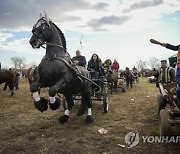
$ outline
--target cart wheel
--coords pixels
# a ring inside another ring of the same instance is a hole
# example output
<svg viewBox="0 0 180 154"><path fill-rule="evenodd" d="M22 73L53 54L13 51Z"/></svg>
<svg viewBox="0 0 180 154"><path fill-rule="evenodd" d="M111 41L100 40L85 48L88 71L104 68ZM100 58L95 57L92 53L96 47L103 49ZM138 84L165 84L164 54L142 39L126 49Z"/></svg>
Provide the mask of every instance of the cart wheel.
<svg viewBox="0 0 180 154"><path fill-rule="evenodd" d="M104 113L107 113L109 109L109 103L108 92L108 88L106 84L105 83L103 90L103 105Z"/></svg>
<svg viewBox="0 0 180 154"><path fill-rule="evenodd" d="M109 109L109 101L107 93L104 93L103 96L103 105L104 113L107 113Z"/></svg>
<svg viewBox="0 0 180 154"><path fill-rule="evenodd" d="M169 115L169 114L167 110L163 109L160 111L160 117L158 118L160 118L159 122L159 126L160 136L169 136L173 135L172 132L171 126L169 122L168 123Z"/></svg>
<svg viewBox="0 0 180 154"><path fill-rule="evenodd" d="M157 106L158 114L159 114L161 109L165 109L166 104L166 100L164 99L162 94L161 93L157 95Z"/></svg>
<svg viewBox="0 0 180 154"><path fill-rule="evenodd" d="M104 113L107 113L109 109L109 104L108 91L107 83L106 82L103 86L102 97L103 95L103 99L102 102L103 100L103 105Z"/></svg>

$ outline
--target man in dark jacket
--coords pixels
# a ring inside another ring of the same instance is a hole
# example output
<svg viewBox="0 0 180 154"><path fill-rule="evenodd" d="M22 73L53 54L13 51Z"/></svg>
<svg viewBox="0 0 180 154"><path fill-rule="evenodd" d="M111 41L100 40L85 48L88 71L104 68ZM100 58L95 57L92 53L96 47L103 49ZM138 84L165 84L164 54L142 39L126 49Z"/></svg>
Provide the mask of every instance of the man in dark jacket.
<svg viewBox="0 0 180 154"><path fill-rule="evenodd" d="M78 49L76 52L76 56L72 58L73 61L76 65L85 67L86 63L86 58L83 56L82 56L80 51Z"/></svg>

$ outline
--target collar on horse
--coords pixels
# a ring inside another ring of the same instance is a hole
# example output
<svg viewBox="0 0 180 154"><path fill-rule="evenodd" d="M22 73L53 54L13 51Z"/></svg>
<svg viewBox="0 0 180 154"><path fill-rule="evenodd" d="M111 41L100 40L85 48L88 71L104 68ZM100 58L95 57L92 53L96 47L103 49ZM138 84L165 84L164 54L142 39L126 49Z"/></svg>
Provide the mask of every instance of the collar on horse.
<svg viewBox="0 0 180 154"><path fill-rule="evenodd" d="M60 45L56 44L50 43L45 42L44 44L45 44L58 47L63 49L64 51L64 47ZM47 48L42 45L41 46L41 47L45 49Z"/></svg>
<svg viewBox="0 0 180 154"><path fill-rule="evenodd" d="M62 60L60 59L64 60L64 59L60 57L70 57L69 54L62 55L60 56L55 54L53 55L46 54L43 58L45 60L50 60L48 61L56 59Z"/></svg>

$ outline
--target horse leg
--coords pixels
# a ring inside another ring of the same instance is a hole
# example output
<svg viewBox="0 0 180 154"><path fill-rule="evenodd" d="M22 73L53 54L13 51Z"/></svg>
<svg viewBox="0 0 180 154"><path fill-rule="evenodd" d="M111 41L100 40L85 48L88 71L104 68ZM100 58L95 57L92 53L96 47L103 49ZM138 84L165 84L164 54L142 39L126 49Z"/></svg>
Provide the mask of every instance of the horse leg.
<svg viewBox="0 0 180 154"><path fill-rule="evenodd" d="M65 95L65 96L67 103L67 108L64 113L64 115L63 115L59 118L59 122L62 124L69 122L68 121L70 112L74 104L73 95L71 94L67 94L69 95Z"/></svg>
<svg viewBox="0 0 180 154"><path fill-rule="evenodd" d="M129 79L127 79L126 82L126 87L129 88Z"/></svg>
<svg viewBox="0 0 180 154"><path fill-rule="evenodd" d="M4 92L7 88L8 84L9 83L5 82L5 86L4 86L3 90Z"/></svg>
<svg viewBox="0 0 180 154"><path fill-rule="evenodd" d="M86 95L86 94L82 92L81 93L81 98L82 96L81 104L78 110L77 115L78 116L80 116L84 114L86 109L87 109L87 103L88 99L87 101L88 97L87 99L85 95Z"/></svg>
<svg viewBox="0 0 180 154"><path fill-rule="evenodd" d="M113 82L111 80L111 95L113 92Z"/></svg>
<svg viewBox="0 0 180 154"><path fill-rule="evenodd" d="M87 108L88 112L88 113L85 120L86 123L92 123L93 122L92 113L92 109L91 111L92 106L91 101L91 94L88 92L82 92L82 98L81 105L78 111L78 116L84 114L84 113Z"/></svg>
<svg viewBox="0 0 180 154"><path fill-rule="evenodd" d="M32 82L29 78L30 77L26 77L28 78L29 86L31 86ZM31 91L31 96L33 96L33 93ZM28 74L28 76L29 76L29 75ZM40 93L39 92L39 94L40 94Z"/></svg>
<svg viewBox="0 0 180 154"><path fill-rule="evenodd" d="M130 83L131 89L133 86L133 78L132 80L131 78Z"/></svg>
<svg viewBox="0 0 180 154"><path fill-rule="evenodd" d="M3 89L4 92L7 88L8 85L11 92L11 96L15 95L14 94L14 85L13 81L11 82L7 81L9 82L5 82L5 85Z"/></svg>
<svg viewBox="0 0 180 154"><path fill-rule="evenodd" d="M61 80L54 85L55 86L50 87L49 91L49 95L52 97L54 97L58 91L64 87L65 87L66 83L64 79L61 79Z"/></svg>
<svg viewBox="0 0 180 154"><path fill-rule="evenodd" d="M116 94L117 92L117 81L114 81L114 87Z"/></svg>
<svg viewBox="0 0 180 154"><path fill-rule="evenodd" d="M51 89L50 87L49 93L50 97L49 102L49 107L53 110L54 110L58 109L61 103L59 98L57 97L55 97L55 96L57 92L56 91L52 92L51 93Z"/></svg>
<svg viewBox="0 0 180 154"><path fill-rule="evenodd" d="M55 110L59 108L61 103L59 98L54 96L52 96L54 97L50 96L49 103L49 107L53 110Z"/></svg>
<svg viewBox="0 0 180 154"><path fill-rule="evenodd" d="M48 104L48 100L44 98L39 96L38 89L40 88L41 84L41 83L37 81L37 82L32 83L30 87L30 90L33 94L34 101L34 105L38 110L42 112L47 110L48 109L48 105L46 104Z"/></svg>
<svg viewBox="0 0 180 154"><path fill-rule="evenodd" d="M9 87L11 92L11 96L15 95L14 94L14 83L13 80L10 84L9 82Z"/></svg>
<svg viewBox="0 0 180 154"><path fill-rule="evenodd" d="M65 83L64 79L61 80L54 85L55 86L50 87L49 92L50 98L49 105L52 110L57 110L55 109L59 108L60 104L60 99L56 97L55 96L58 91L63 87L64 87Z"/></svg>
<svg viewBox="0 0 180 154"><path fill-rule="evenodd" d="M91 95L90 93L85 93L87 94L83 96L87 99L86 100L88 111L88 113L86 117L85 122L90 124L91 123L93 122L92 113L92 108Z"/></svg>

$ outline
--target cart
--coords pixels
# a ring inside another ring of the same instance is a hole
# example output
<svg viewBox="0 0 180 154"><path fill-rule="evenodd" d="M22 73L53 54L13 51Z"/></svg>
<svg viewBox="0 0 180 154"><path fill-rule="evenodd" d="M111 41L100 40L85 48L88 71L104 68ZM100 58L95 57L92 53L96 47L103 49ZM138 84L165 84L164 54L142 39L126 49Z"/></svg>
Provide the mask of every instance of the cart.
<svg viewBox="0 0 180 154"><path fill-rule="evenodd" d="M158 103L159 125L160 136L165 136L180 135L180 103L178 100L175 92L177 84L175 82L173 83L168 83L165 85L159 83L159 86L160 92L157 97Z"/></svg>
<svg viewBox="0 0 180 154"><path fill-rule="evenodd" d="M119 77L118 79L117 88L121 88L122 90L122 92L126 92L126 81L124 77Z"/></svg>
<svg viewBox="0 0 180 154"><path fill-rule="evenodd" d="M99 77L94 76L94 72L92 71L90 71L92 84L91 89L91 100L94 101L101 101L103 105L103 109L104 113L107 113L109 109L109 99L108 86L107 81L104 76L97 76ZM66 100L64 96L61 96L64 110L68 109L67 108L67 104ZM76 100L82 100L80 92L79 94L73 96L73 99ZM93 84L94 83L96 84Z"/></svg>

